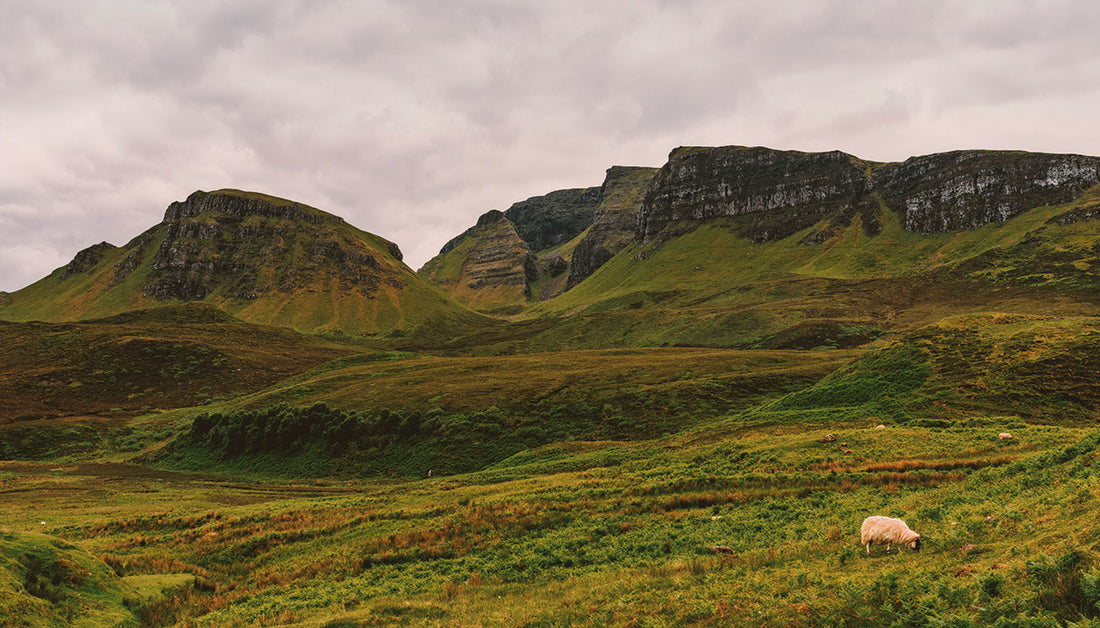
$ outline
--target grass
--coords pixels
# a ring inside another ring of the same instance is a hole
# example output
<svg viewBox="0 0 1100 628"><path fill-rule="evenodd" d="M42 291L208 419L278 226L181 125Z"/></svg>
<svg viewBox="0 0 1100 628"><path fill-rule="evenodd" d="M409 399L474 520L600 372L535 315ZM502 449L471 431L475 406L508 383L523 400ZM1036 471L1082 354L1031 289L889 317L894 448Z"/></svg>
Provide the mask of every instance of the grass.
<svg viewBox="0 0 1100 628"><path fill-rule="evenodd" d="M965 233L920 238L889 222L871 239L856 224L820 245L750 244L735 237L737 224L716 221L652 250L633 249L617 257L574 292L534 305L531 318L472 325L468 311L425 306L441 294L425 291L422 311L360 307L324 287L306 299L258 302L247 316L327 330L327 336L309 336L237 320L207 304L169 307L85 322L0 324L0 500L0 625L300 626L980 626L1100 625L1099 469L1097 328L1092 264L1095 223L1056 220L1093 202L1087 199ZM872 513L903 517L927 541L921 552L865 553L858 540L859 522ZM370 316L387 333L355 337L339 321Z"/></svg>
<svg viewBox="0 0 1100 628"><path fill-rule="evenodd" d="M211 626L299 622L313 626L332 622L431 625L557 625L743 625L888 624L904 615L972 621L1029 615L1076 620L1093 616L1083 590L1060 591L1065 579L1094 577L1091 505L1098 495L1091 466L1098 438L1088 430L1022 426L1008 444L996 439L999 419L974 427L875 430L864 425L837 432L857 454L845 454L820 440L825 430L739 424L746 419L731 416L727 423L648 443L603 444L563 453L576 467L568 471L537 457L513 477L505 465L472 475L404 481L248 482L113 468L2 464L6 488L34 488L32 492L9 492L10 534L42 534L37 518L48 520L44 531L98 557L115 570L99 578L135 588L136 612L155 626L181 621ZM921 553L865 557L856 537L860 519L870 513L902 515L930 541ZM148 592L165 586L184 588L168 602ZM991 608L977 602L992 593L1005 603ZM735 553L717 556L712 545L729 545ZM103 477L112 477L116 488L104 494ZM615 456L593 457L600 450L620 452Z"/></svg>

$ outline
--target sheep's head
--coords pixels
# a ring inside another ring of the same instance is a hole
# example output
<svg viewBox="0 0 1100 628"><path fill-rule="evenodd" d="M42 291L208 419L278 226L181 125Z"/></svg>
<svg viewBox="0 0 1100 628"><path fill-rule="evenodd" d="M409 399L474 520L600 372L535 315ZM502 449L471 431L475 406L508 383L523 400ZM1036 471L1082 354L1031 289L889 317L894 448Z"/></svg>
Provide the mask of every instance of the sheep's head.
<svg viewBox="0 0 1100 628"><path fill-rule="evenodd" d="M916 551L920 550L921 543L921 539L919 536L907 544L912 550Z"/></svg>

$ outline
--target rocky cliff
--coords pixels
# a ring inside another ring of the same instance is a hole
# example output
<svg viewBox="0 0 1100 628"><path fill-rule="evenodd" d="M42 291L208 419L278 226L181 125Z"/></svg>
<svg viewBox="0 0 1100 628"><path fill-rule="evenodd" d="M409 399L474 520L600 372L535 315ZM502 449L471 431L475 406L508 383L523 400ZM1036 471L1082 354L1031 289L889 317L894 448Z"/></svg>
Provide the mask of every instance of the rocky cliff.
<svg viewBox="0 0 1100 628"><path fill-rule="evenodd" d="M571 288L590 275L616 254L630 244L633 239L635 227L646 187L657 172L658 168L614 166L608 170L603 184L600 189L600 201L590 226L582 239L576 244L569 266L569 274L566 289Z"/></svg>
<svg viewBox="0 0 1100 628"><path fill-rule="evenodd" d="M1064 203L1078 197L1088 188L1100 182L1100 158L1082 156L998 151L957 151L911 158L902 163L885 165L874 175L875 186L890 207L903 216L903 225L908 230L924 234L973 229L992 222L1002 222L1035 207Z"/></svg>
<svg viewBox="0 0 1100 628"><path fill-rule="evenodd" d="M1001 222L1038 206L1068 202L1099 181L1100 159L1092 157L1001 151L958 151L911 158L902 163L882 164L867 162L842 152L809 153L731 146L712 148L681 148L674 150L651 183L641 207L635 233L638 243L659 241L691 229L701 221L721 217L735 217L740 235L756 242L780 239L820 223L820 228L805 237L804 243L821 242L840 226L859 216L864 229L872 235L879 229L879 202L900 215L905 229L925 234L976 228L992 222Z"/></svg>
<svg viewBox="0 0 1100 628"><path fill-rule="evenodd" d="M529 284L535 272L535 261L529 246L518 234L513 224L498 210L493 210L481 216L476 225L448 244L443 252L425 264L419 271L420 276L437 285L460 301L483 311L505 311L525 302L529 295Z"/></svg>
<svg viewBox="0 0 1100 628"><path fill-rule="evenodd" d="M476 225L444 245L439 254L420 269L419 274L470 307L481 311L503 313L520 310L530 298L549 298L564 289L568 274L571 249L568 245L590 226L602 199L602 187L559 190L515 203L506 211L492 210L481 216Z"/></svg>
<svg viewBox="0 0 1100 628"><path fill-rule="evenodd" d="M345 290L354 290L370 297L383 285L399 289L405 285L401 274L392 263L382 264L378 251L372 250L353 234L343 230L347 225L342 219L298 203L234 191L222 191L214 193L196 192L185 201L172 203L164 214L165 234L155 252L150 275L142 287L145 294L158 300L201 300L216 292L238 299L253 300L266 293L305 290L317 291L332 281ZM395 245L388 245L385 251L397 261L401 253ZM120 269L120 279L125 278L125 263Z"/></svg>
<svg viewBox="0 0 1100 628"><path fill-rule="evenodd" d="M205 301L250 322L278 324L305 331L339 331L362 333L408 329L433 316L472 320L476 317L426 283L401 262L401 252L395 244L352 227L341 218L303 204L258 193L224 190L194 193L185 200L169 204L161 222L120 248L104 242L80 251L69 264L39 282L12 295L0 309L0 319L61 321L103 316L178 301Z"/></svg>

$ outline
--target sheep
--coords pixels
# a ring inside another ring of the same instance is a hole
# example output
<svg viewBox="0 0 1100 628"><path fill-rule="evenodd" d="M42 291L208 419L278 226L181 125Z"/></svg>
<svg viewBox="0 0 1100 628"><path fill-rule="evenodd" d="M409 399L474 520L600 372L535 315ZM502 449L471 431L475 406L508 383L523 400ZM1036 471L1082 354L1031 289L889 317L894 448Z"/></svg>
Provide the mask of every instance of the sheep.
<svg viewBox="0 0 1100 628"><path fill-rule="evenodd" d="M998 435L999 440L1009 440L1013 438L1012 434L1005 432L1003 432Z"/></svg>
<svg viewBox="0 0 1100 628"><path fill-rule="evenodd" d="M907 545L916 552L920 549L921 541L921 536L909 528L904 520L882 516L872 516L865 519L861 527L861 544L865 544L867 548L867 555L870 555L870 544L887 544L887 553L889 553L892 544Z"/></svg>

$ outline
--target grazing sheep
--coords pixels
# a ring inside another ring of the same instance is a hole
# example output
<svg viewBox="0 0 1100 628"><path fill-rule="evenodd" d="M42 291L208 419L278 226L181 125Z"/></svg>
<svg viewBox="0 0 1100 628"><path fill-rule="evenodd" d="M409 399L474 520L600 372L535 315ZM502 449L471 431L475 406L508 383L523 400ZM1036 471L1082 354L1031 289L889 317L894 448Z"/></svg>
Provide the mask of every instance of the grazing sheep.
<svg viewBox="0 0 1100 628"><path fill-rule="evenodd" d="M880 424L875 426L875 429L885 429L886 426L884 424Z"/></svg>
<svg viewBox="0 0 1100 628"><path fill-rule="evenodd" d="M1013 438L1012 434L1005 432L1003 432L998 435L999 440L1009 440Z"/></svg>
<svg viewBox="0 0 1100 628"><path fill-rule="evenodd" d="M889 553L892 544L907 545L914 550L920 550L921 539L920 535L910 529L903 520L882 516L872 516L865 519L861 527L861 544L867 545L867 555L870 555L870 544L887 544L887 553Z"/></svg>

